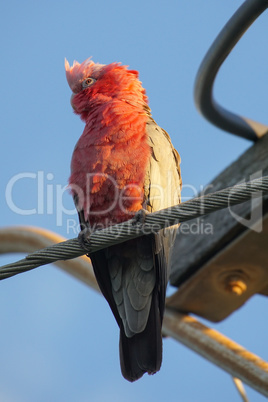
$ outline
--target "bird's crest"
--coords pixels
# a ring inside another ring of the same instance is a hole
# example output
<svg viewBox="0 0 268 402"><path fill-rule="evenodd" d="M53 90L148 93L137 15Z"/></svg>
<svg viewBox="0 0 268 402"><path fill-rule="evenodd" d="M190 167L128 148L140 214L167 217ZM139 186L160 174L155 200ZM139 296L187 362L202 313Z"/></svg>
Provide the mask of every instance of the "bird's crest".
<svg viewBox="0 0 268 402"><path fill-rule="evenodd" d="M85 78L90 76L94 72L98 72L104 65L96 63L95 63L89 58L80 64L79 62L75 61L74 61L72 66L70 66L70 65L66 58L65 59L65 63L66 77L69 85L72 91L75 93L79 92L81 88L81 83L84 79Z"/></svg>

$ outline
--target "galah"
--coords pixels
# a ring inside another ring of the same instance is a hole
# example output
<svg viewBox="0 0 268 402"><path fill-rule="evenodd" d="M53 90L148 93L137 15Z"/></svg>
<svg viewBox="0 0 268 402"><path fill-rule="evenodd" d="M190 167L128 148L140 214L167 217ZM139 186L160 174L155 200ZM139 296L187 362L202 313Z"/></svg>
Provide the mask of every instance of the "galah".
<svg viewBox="0 0 268 402"><path fill-rule="evenodd" d="M138 77L138 72L117 63L106 65L98 64L87 58L81 65L75 61L71 67L66 59L65 66L67 79L72 92L71 103L75 113L85 122L85 128L75 147L72 158L69 183L79 216L81 228L91 230L102 228L128 220L138 215L140 211L152 212L178 204L180 200L181 180L179 155L172 145L169 135L155 123L152 118L146 94ZM153 374L159 370L162 362L162 337L161 332L165 303L165 298L170 262L170 254L174 241L177 227L176 226L89 254L100 289L108 302L120 329L120 361L122 374L128 381L135 381L145 373Z"/></svg>

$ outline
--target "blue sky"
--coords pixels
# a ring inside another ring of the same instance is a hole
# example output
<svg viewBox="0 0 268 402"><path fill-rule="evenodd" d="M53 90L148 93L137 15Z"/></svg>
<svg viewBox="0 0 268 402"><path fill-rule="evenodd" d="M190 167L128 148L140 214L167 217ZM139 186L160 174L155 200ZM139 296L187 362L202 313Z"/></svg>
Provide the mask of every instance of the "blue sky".
<svg viewBox="0 0 268 402"><path fill-rule="evenodd" d="M91 55L96 62L107 64L117 60L139 71L141 80L148 94L153 115L158 124L167 130L181 156L183 183L198 189L208 183L250 146L250 142L223 132L207 123L195 109L193 98L193 86L196 73L205 53L219 31L238 7L242 4L242 0L227 0L223 2L193 0L189 2L148 0L102 2L80 1L15 1L11 0L0 5L1 57L1 78L0 119L2 145L0 149L1 179L0 186L1 226L20 225L39 226L56 232L68 238L75 237L68 225L69 219L77 220L70 195L62 190L67 183L71 156L75 144L83 129L83 123L73 113L69 102L70 92L65 76L64 59L82 61ZM161 371L153 377L146 376L132 385L121 377L118 353L118 328L104 299L95 292L53 266L47 266L2 282L0 296L1 333L0 400L7 402L61 401L94 402L113 401L178 401L187 402L240 400L229 375L174 340L164 339L164 358ZM261 122L267 122L267 13L264 13L243 37L220 71L215 87L215 96L220 103L231 110ZM264 298L256 295L243 308L221 323L210 325L267 360L267 312ZM37 182L38 173L44 177L44 210L27 215L14 210L14 205L23 210L38 209ZM12 194L13 206L7 200L5 194L8 184L18 173L25 176L14 185ZM262 402L266 398L246 387L251 401ZM7 255L0 258L1 265L17 259L23 255ZM45 202L49 184L53 190L51 201ZM66 212L61 214L57 208L62 204ZM183 199L194 195L185 190Z"/></svg>

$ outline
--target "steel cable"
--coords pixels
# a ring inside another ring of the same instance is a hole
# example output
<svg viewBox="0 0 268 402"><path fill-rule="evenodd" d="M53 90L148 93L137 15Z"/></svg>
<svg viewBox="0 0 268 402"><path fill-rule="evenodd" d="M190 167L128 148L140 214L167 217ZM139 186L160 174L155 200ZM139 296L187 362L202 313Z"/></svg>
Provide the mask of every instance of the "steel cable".
<svg viewBox="0 0 268 402"><path fill-rule="evenodd" d="M181 204L146 215L143 223L139 223L136 219L132 219L125 222L92 232L90 239L90 248L86 251L82 248L77 238L71 239L34 252L17 262L5 265L0 268L0 280L4 279L59 260L68 260L95 251L144 235L156 232L164 228L196 218L249 200L253 197L261 197L268 193L268 175L251 181L236 185L214 193L195 198Z"/></svg>

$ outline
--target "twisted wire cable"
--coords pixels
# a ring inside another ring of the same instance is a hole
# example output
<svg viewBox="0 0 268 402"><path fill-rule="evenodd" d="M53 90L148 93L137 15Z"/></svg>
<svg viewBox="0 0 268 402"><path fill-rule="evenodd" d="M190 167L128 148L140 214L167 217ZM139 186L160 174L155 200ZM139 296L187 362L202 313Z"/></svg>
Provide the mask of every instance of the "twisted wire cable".
<svg viewBox="0 0 268 402"><path fill-rule="evenodd" d="M268 193L268 175L251 181L236 185L214 193L195 198L187 202L146 215L143 223L139 223L136 219L132 219L125 222L92 232L90 239L90 245L87 251L82 248L77 238L71 239L34 252L30 254L25 258L14 263L8 264L0 267L0 280L4 279L59 260L68 260L89 253L144 235L156 232L164 228L196 218L249 200L253 197L261 197Z"/></svg>

